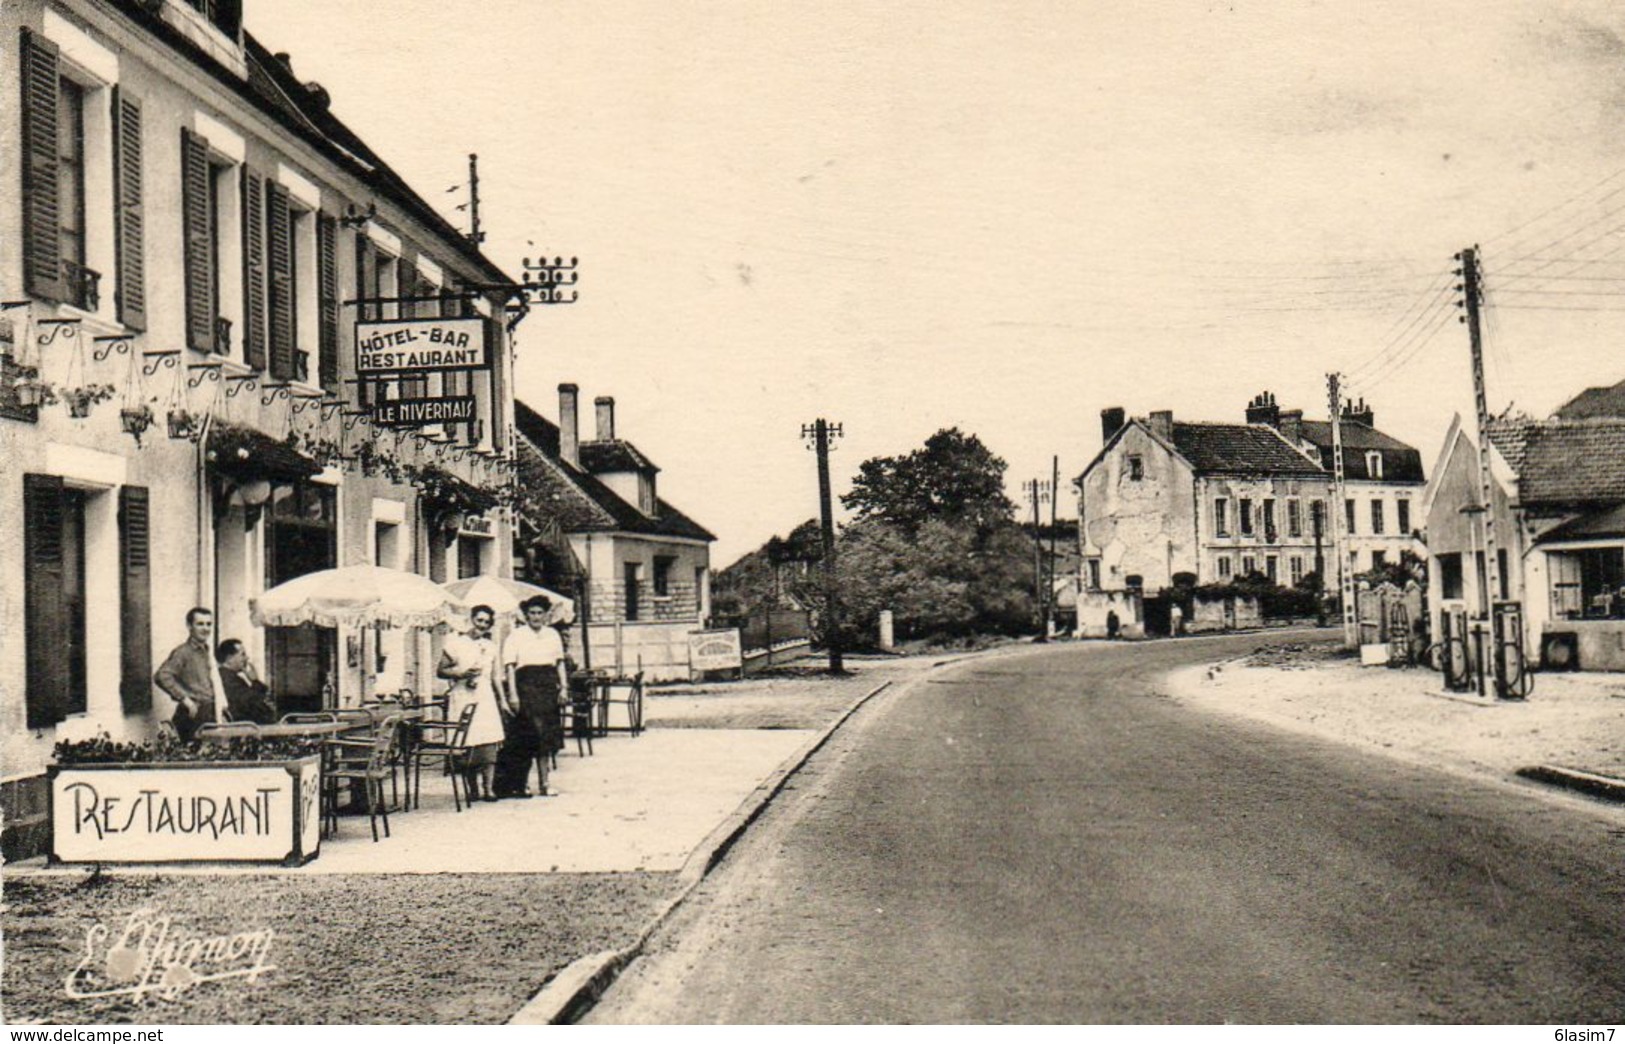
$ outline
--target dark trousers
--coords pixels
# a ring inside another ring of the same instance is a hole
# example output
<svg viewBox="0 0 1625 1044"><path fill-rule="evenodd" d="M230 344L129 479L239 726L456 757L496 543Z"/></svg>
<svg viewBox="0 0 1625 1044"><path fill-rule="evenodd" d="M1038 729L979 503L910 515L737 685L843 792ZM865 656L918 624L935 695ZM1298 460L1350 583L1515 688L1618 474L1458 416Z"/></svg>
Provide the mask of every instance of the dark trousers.
<svg viewBox="0 0 1625 1044"><path fill-rule="evenodd" d="M191 743L195 737L197 731L200 726L215 721L214 705L212 701L198 701L196 714L189 712L185 705L178 705L170 722L182 742Z"/></svg>
<svg viewBox="0 0 1625 1044"><path fill-rule="evenodd" d="M505 740L499 753L495 771L494 790L498 795L522 792L527 788L532 765L536 765L542 776L538 786L545 787L545 757L554 750L550 733L557 731L559 689L556 667L519 667L515 677L520 713L504 717Z"/></svg>

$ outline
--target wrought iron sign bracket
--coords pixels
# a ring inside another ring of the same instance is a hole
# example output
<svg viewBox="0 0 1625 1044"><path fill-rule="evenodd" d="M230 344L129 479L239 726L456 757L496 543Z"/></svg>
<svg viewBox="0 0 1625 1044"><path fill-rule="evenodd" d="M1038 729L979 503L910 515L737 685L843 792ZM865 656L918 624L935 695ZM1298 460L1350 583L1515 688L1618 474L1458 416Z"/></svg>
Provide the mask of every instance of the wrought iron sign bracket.
<svg viewBox="0 0 1625 1044"><path fill-rule="evenodd" d="M142 371L144 376L150 377L155 375L160 367L175 367L181 350L171 350L167 351L144 352L142 357L153 361L143 364Z"/></svg>
<svg viewBox="0 0 1625 1044"><path fill-rule="evenodd" d="M220 381L222 362L187 364L187 371L201 371L194 376L187 378L187 386L194 389L200 386L203 380Z"/></svg>
<svg viewBox="0 0 1625 1044"><path fill-rule="evenodd" d="M40 347L47 347L60 336L66 339L71 340L77 337L82 319L75 317L71 318L40 319L35 321L35 325L42 327L50 327L49 332L41 333L37 338L37 342Z"/></svg>
<svg viewBox="0 0 1625 1044"><path fill-rule="evenodd" d="M134 335L126 333L106 336L99 336L92 338L93 343L99 346L92 351L92 357L94 361L99 362L105 361L110 354L116 351L119 355L127 354L132 350Z"/></svg>

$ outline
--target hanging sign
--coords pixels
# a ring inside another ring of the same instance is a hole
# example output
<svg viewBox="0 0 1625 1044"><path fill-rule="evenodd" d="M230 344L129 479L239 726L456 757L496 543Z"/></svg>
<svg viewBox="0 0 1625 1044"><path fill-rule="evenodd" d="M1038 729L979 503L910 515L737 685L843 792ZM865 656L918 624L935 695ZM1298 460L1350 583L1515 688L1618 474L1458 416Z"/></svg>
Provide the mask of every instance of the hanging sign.
<svg viewBox="0 0 1625 1044"><path fill-rule="evenodd" d="M395 399L375 402L372 407L372 419L375 424L396 427L418 427L441 424L464 423L474 420L476 400L474 396L445 396L441 397Z"/></svg>
<svg viewBox="0 0 1625 1044"><path fill-rule="evenodd" d="M357 373L363 375L375 374L407 375L487 369L489 360L483 319L476 318L420 318L356 322Z"/></svg>

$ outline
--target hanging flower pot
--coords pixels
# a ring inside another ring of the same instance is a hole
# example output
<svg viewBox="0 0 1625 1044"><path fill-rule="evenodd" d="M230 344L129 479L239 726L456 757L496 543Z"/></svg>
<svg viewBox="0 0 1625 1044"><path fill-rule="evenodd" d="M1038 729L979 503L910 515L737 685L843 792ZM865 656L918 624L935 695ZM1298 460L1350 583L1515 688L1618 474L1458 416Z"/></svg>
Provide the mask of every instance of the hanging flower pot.
<svg viewBox="0 0 1625 1044"><path fill-rule="evenodd" d="M169 437L176 440L184 439L189 440L195 438L198 430L198 421L186 408L173 408L168 411L166 419Z"/></svg>
<svg viewBox="0 0 1625 1044"><path fill-rule="evenodd" d="M124 432L133 436L139 446L141 442L141 438L151 425L154 419L153 412L149 406L143 404L135 407L126 407L121 409L120 413L121 427Z"/></svg>
<svg viewBox="0 0 1625 1044"><path fill-rule="evenodd" d="M67 405L70 417L80 419L87 418L96 403L110 399L114 393L112 386L94 384L63 389L62 396Z"/></svg>

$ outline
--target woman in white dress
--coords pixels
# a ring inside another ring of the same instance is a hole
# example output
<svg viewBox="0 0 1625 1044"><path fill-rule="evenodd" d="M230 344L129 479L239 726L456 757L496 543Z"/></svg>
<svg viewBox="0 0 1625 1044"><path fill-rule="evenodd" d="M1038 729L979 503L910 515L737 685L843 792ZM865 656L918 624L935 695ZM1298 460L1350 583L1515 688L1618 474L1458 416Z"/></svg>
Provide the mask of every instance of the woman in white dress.
<svg viewBox="0 0 1625 1044"><path fill-rule="evenodd" d="M455 721L468 705L476 707L466 742L470 750L463 765L467 780L469 800L495 801L493 775L498 751L505 737L495 684L498 678L498 647L491 633L496 613L487 605L478 605L470 612L471 630L466 634L447 637L437 672L438 676L452 683L448 695L448 719Z"/></svg>

